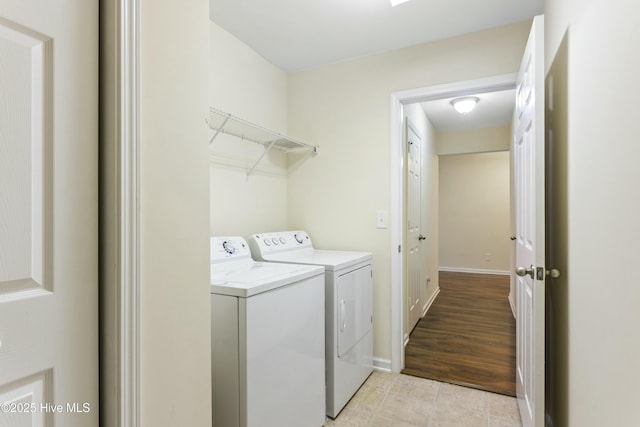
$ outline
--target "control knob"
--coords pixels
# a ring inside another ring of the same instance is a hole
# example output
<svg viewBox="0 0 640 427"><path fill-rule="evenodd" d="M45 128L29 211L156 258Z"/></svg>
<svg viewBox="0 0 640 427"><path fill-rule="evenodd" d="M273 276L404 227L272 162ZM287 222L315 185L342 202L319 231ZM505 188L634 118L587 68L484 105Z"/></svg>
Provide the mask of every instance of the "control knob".
<svg viewBox="0 0 640 427"><path fill-rule="evenodd" d="M226 241L222 244L223 248L228 254L234 254L236 251L236 249L232 242Z"/></svg>

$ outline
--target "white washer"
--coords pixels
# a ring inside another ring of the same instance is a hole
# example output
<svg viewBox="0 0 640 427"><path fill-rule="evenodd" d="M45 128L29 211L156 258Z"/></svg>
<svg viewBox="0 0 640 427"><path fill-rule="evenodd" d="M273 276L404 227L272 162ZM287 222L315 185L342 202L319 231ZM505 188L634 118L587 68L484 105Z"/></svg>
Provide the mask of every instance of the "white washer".
<svg viewBox="0 0 640 427"><path fill-rule="evenodd" d="M320 427L325 423L324 268L290 264L276 264L253 261L246 241L240 237L211 237L211 300L213 411L213 427Z"/></svg>
<svg viewBox="0 0 640 427"><path fill-rule="evenodd" d="M373 364L372 308L373 304L372 281L372 254L367 252L330 251L315 249L307 233L303 231L287 231L252 235L249 242L254 258L264 261L283 263L293 263L323 266L325 270L325 298L326 310L325 314L326 354L327 415L334 419L372 372Z"/></svg>

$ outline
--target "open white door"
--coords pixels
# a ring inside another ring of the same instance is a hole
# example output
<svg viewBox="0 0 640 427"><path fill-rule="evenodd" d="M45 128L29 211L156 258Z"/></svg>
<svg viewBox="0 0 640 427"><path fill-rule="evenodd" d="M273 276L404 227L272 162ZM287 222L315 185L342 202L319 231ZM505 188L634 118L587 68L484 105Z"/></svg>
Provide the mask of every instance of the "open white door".
<svg viewBox="0 0 640 427"><path fill-rule="evenodd" d="M423 253L421 249L422 241L426 238L421 234L422 226L421 222L422 215L421 211L422 203L422 150L423 142L420 134L407 118L406 127L407 170L406 185L406 233L406 274L404 282L406 286L405 292L406 306L405 345L408 341L409 335L421 317L423 291L421 286L424 282L422 266L424 262Z"/></svg>
<svg viewBox="0 0 640 427"><path fill-rule="evenodd" d="M516 216L516 262L517 282L516 286L517 328L517 350L516 365L517 396L523 427L544 427L545 360L544 356L545 330L545 202L544 110L543 17L539 16L534 19L518 78L513 130L513 144Z"/></svg>
<svg viewBox="0 0 640 427"><path fill-rule="evenodd" d="M98 426L98 162L98 2L94 0L0 1L0 427L74 426Z"/></svg>

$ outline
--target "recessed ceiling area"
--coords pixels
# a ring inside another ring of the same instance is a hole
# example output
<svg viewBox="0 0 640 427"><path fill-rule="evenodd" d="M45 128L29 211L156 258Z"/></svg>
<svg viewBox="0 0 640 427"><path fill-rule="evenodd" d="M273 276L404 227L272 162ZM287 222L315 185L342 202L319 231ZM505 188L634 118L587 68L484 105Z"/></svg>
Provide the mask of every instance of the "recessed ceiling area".
<svg viewBox="0 0 640 427"><path fill-rule="evenodd" d="M429 101L420 103L426 115L438 132L445 132L499 126L505 126L511 123L513 113L515 105L515 89L479 94L474 94L479 100L474 110L466 114L461 114L455 111L451 103L454 98L448 98Z"/></svg>
<svg viewBox="0 0 640 427"><path fill-rule="evenodd" d="M414 0L392 7L388 0L210 0L210 19L246 44L273 64L288 72L293 72L451 37L531 19L542 12L543 0Z"/></svg>

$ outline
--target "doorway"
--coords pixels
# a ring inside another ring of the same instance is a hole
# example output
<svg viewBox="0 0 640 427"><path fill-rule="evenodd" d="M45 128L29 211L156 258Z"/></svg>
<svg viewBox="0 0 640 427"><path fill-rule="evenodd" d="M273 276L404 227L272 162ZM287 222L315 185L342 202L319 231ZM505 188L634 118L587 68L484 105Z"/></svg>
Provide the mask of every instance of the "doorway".
<svg viewBox="0 0 640 427"><path fill-rule="evenodd" d="M464 116L453 111L450 98L408 105L405 109L407 120L407 179L407 220L405 249L406 273L406 292L405 365L402 373L481 389L515 397L515 365L516 355L515 322L509 302L510 242L510 156L511 124L515 101L515 89L477 95L478 104L474 111ZM421 180L425 187L423 204L414 202L415 175L411 151L423 141L427 150L423 158L425 165ZM414 291L416 272L427 271L418 293ZM424 225L419 231L423 241L416 239L421 221L412 218L422 211L427 211L422 217ZM422 140L410 129L421 125L426 136ZM420 320L415 318L416 301L420 301ZM422 295L428 296L428 304L422 303Z"/></svg>
<svg viewBox="0 0 640 427"><path fill-rule="evenodd" d="M391 160L392 216L391 231L392 247L398 250L392 251L391 260L392 288L391 300L392 320L392 352L391 363L393 372L400 372L404 365L405 325L406 319L405 306L405 257L401 247L406 240L403 217L406 217L404 195L404 163L405 148L403 141L405 111L408 105L421 102L448 99L456 97L466 96L510 90L515 88L517 74L511 74L489 78L392 93L391 99Z"/></svg>

